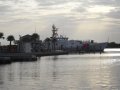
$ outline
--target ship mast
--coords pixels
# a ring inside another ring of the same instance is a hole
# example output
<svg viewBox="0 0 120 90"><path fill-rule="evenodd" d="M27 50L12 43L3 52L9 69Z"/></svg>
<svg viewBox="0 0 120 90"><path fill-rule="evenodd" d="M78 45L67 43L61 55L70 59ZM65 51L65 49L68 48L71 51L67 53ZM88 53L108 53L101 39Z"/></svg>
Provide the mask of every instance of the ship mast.
<svg viewBox="0 0 120 90"><path fill-rule="evenodd" d="M55 38L59 35L57 34L58 28L55 28L57 27L53 24L52 29L52 38Z"/></svg>

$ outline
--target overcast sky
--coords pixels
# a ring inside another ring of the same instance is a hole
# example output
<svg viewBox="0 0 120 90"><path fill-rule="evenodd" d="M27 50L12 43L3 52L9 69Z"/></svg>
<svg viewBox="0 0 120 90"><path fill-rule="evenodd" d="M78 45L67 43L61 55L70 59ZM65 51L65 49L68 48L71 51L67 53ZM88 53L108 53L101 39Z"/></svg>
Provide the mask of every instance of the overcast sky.
<svg viewBox="0 0 120 90"><path fill-rule="evenodd" d="M59 29L58 33L63 35L69 37L69 39L88 40L92 39L98 42L104 41L108 41L108 37L110 41L113 41L120 42L120 0L0 0L0 32L3 32L6 36L10 34L14 35L17 40L19 36L20 35L31 34L35 32L35 31L39 34L40 34L41 39L51 36L51 28L52 24L55 24ZM36 31L35 29L36 26Z"/></svg>

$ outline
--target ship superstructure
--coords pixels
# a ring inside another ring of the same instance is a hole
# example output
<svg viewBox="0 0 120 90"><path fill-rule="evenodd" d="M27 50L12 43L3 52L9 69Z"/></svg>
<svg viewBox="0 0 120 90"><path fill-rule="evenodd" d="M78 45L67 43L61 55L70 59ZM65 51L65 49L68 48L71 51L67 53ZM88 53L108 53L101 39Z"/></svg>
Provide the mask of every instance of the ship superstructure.
<svg viewBox="0 0 120 90"><path fill-rule="evenodd" d="M61 50L77 50L81 48L82 46L82 41L78 40L69 40L69 38L65 36L61 35L58 35L57 31L58 33L58 27L57 29L55 25L53 25L52 28L52 36L50 37L51 41L49 42L50 46L49 44L50 49ZM46 43L46 47L48 47L48 44L47 46L48 43Z"/></svg>

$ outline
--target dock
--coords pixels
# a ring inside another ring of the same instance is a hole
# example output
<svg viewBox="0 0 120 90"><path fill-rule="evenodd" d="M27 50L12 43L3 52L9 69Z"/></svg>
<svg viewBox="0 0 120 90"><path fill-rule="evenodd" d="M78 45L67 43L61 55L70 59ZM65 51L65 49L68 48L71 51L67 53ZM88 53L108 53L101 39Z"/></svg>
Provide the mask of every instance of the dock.
<svg viewBox="0 0 120 90"><path fill-rule="evenodd" d="M10 58L11 57L0 57L0 64L10 64L12 62Z"/></svg>
<svg viewBox="0 0 120 90"><path fill-rule="evenodd" d="M48 56L61 55L65 55L69 53L66 51L52 51L50 52L45 52L37 53L33 53L34 55L38 57L44 56Z"/></svg>
<svg viewBox="0 0 120 90"><path fill-rule="evenodd" d="M17 61L36 61L37 59L37 57L36 56L29 53L0 53L0 64L5 64Z"/></svg>
<svg viewBox="0 0 120 90"><path fill-rule="evenodd" d="M12 62L17 62L17 61L21 62L26 61L37 61L37 57L46 56L60 55L64 55L69 53L68 52L62 51L53 51L51 52L45 52L31 53L0 53L0 64L8 64Z"/></svg>

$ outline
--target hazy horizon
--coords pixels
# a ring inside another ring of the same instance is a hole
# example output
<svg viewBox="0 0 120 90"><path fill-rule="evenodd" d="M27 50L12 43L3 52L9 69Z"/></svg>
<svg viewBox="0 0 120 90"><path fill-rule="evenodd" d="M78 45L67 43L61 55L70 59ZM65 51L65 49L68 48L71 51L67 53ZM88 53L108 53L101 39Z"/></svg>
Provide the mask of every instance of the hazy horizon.
<svg viewBox="0 0 120 90"><path fill-rule="evenodd" d="M15 36L16 39L18 39L20 34L21 35L31 34L36 31L40 36L42 40L46 37L50 37L52 33L51 31L51 27L54 23L59 29L58 30L58 34L61 35L69 37L69 39L80 40L94 40L97 42L104 42L108 41L108 37L110 42L114 41L115 42L120 43L120 39L119 41L120 35L120 0L108 0L110 1L102 0L71 0L73 1L65 0L54 0L50 1L46 0L0 0L0 32L4 33L6 37L11 34ZM3 41L3 45L6 41L0 40Z"/></svg>

